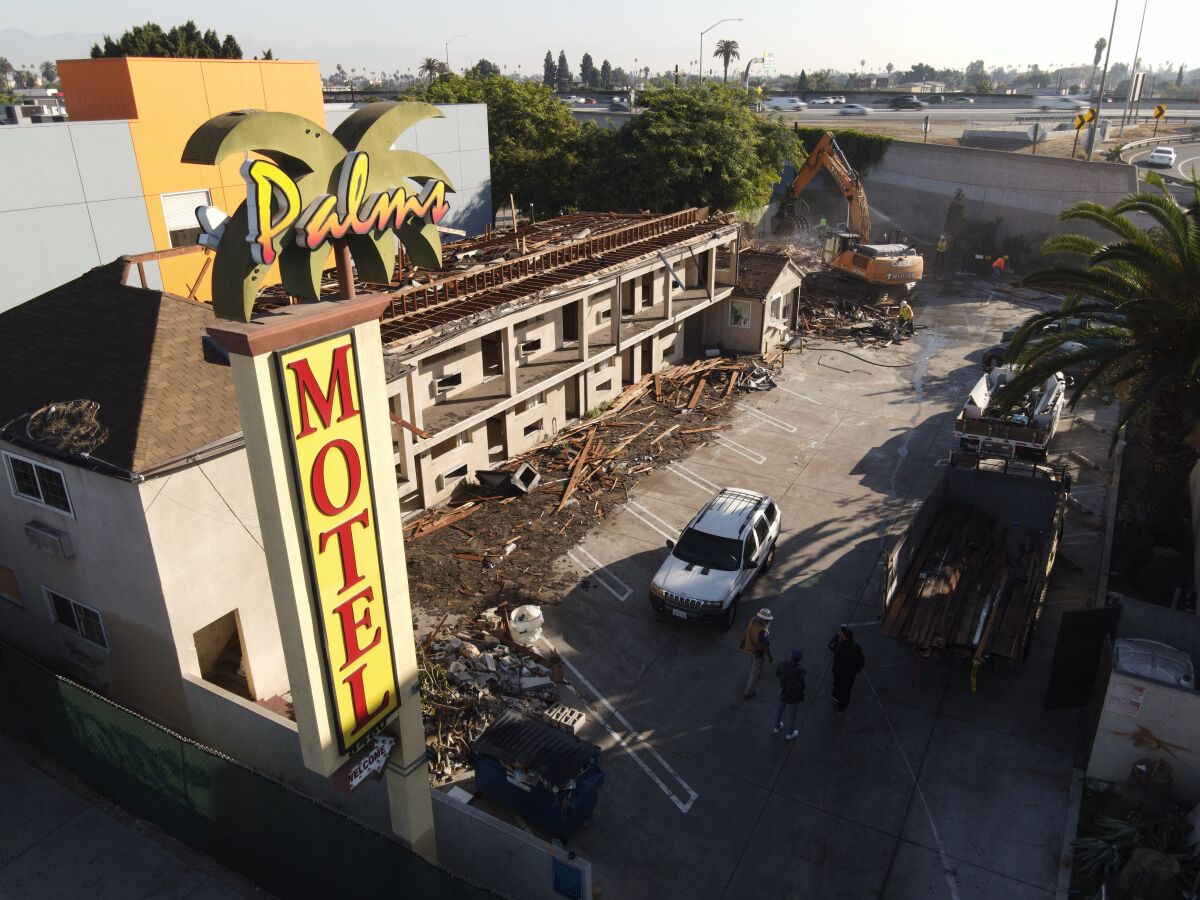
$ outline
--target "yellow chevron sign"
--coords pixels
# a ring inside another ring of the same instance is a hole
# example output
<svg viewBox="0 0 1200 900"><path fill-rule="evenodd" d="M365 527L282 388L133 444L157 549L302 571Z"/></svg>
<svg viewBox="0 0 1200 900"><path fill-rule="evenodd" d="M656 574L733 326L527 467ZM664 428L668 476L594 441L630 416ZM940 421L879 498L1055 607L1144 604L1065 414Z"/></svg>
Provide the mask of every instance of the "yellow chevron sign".
<svg viewBox="0 0 1200 900"><path fill-rule="evenodd" d="M1164 104L1159 104L1154 107L1153 117L1156 119L1162 118L1165 114L1167 108Z"/></svg>

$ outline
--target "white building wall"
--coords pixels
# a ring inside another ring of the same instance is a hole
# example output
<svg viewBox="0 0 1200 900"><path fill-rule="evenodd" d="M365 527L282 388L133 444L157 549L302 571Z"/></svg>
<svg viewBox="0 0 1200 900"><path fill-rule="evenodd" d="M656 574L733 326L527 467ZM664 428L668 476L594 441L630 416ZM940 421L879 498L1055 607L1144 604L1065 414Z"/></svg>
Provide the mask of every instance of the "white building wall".
<svg viewBox="0 0 1200 900"><path fill-rule="evenodd" d="M157 562L163 597L181 672L200 678L201 672L194 639L194 633L232 611L238 611L246 662L258 700L287 692L288 681L245 449L241 449L148 481L139 487L154 558Z"/></svg>
<svg viewBox="0 0 1200 900"><path fill-rule="evenodd" d="M174 727L183 728L179 662L166 613L153 546L147 531L140 487L122 478L94 472L0 441L0 448L62 472L74 513L72 517L21 499L13 492L6 462L0 475L0 565L14 571L19 589L19 603L0 599L0 633L7 642L56 668L63 669L66 659L95 673L96 683L106 695ZM43 592L43 586L99 612L107 638L107 651L56 623ZM74 555L66 560L33 546L25 534L25 524L34 520L68 534ZM73 675L89 681L76 667L70 668Z"/></svg>

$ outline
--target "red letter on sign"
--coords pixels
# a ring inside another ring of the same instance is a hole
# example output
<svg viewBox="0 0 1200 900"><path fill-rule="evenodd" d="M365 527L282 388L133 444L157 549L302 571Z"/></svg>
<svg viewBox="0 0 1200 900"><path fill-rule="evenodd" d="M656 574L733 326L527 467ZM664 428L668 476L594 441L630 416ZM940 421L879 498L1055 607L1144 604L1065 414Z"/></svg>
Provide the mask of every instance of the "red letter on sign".
<svg viewBox="0 0 1200 900"><path fill-rule="evenodd" d="M355 731L362 731L378 713L387 706L390 699L390 691L385 691L379 705L374 711L368 711L366 696L363 681L363 673L366 667L365 663L345 677L342 681L349 686L351 691L356 723Z"/></svg>
<svg viewBox="0 0 1200 900"><path fill-rule="evenodd" d="M320 533L319 552L324 553L330 535L336 535L344 583L338 593L344 592L362 580L364 576L358 572L352 530L352 525L359 524L365 529L368 525L369 510L364 509L361 513L327 531Z"/></svg>
<svg viewBox="0 0 1200 900"><path fill-rule="evenodd" d="M370 629L372 625L370 603L374 598L372 586L368 586L362 591L332 609L340 618L346 661L340 668L345 669L378 644L381 639L381 629L376 627L368 645L360 646L358 632L363 629ZM361 619L354 619L353 603L364 598L369 604L364 608Z"/></svg>
<svg viewBox="0 0 1200 900"><path fill-rule="evenodd" d="M334 439L325 444L317 453L312 466L311 488L314 501L319 510L328 517L339 514L348 508L356 498L361 484L361 463L357 448L345 439ZM345 501L337 506L329 499L325 473L326 460L330 449L336 449L340 451L346 466L348 487Z"/></svg>
<svg viewBox="0 0 1200 900"><path fill-rule="evenodd" d="M329 383L325 391L320 391L308 360L302 359L288 364L287 368L292 371L296 378L297 396L302 426L296 437L301 438L313 433L317 430L309 423L309 402L314 407L325 429L332 423L333 401L335 392L340 396L342 413L337 421L341 422L360 413L354 406L347 357L352 345L346 344L335 349Z"/></svg>

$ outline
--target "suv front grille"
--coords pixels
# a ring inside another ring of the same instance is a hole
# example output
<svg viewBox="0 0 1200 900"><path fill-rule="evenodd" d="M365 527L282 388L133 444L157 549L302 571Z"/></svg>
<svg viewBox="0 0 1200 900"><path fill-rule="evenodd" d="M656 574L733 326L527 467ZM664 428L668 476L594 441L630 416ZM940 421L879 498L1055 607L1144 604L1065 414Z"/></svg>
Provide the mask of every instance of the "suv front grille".
<svg viewBox="0 0 1200 900"><path fill-rule="evenodd" d="M665 602L670 606L682 609L700 610L705 608L706 604L702 601L689 598L664 590L663 594Z"/></svg>

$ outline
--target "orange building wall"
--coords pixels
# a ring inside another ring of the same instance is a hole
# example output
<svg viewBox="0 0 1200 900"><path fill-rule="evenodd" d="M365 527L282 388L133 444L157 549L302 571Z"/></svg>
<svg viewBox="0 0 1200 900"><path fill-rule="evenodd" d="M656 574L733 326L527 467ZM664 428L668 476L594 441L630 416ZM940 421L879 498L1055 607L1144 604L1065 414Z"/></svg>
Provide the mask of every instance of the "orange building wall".
<svg viewBox="0 0 1200 900"><path fill-rule="evenodd" d="M164 193L209 189L213 204L231 215L247 194L239 172L241 159L231 159L216 167L180 163L183 147L195 129L212 117L231 110L254 109L292 112L324 125L324 110L319 68L316 62L128 58L64 61L59 64L71 119L129 118L131 134L156 250L171 248L160 199ZM195 253L159 260L164 289L186 296L202 270L205 254ZM206 272L195 295L200 299L211 300L210 275Z"/></svg>

